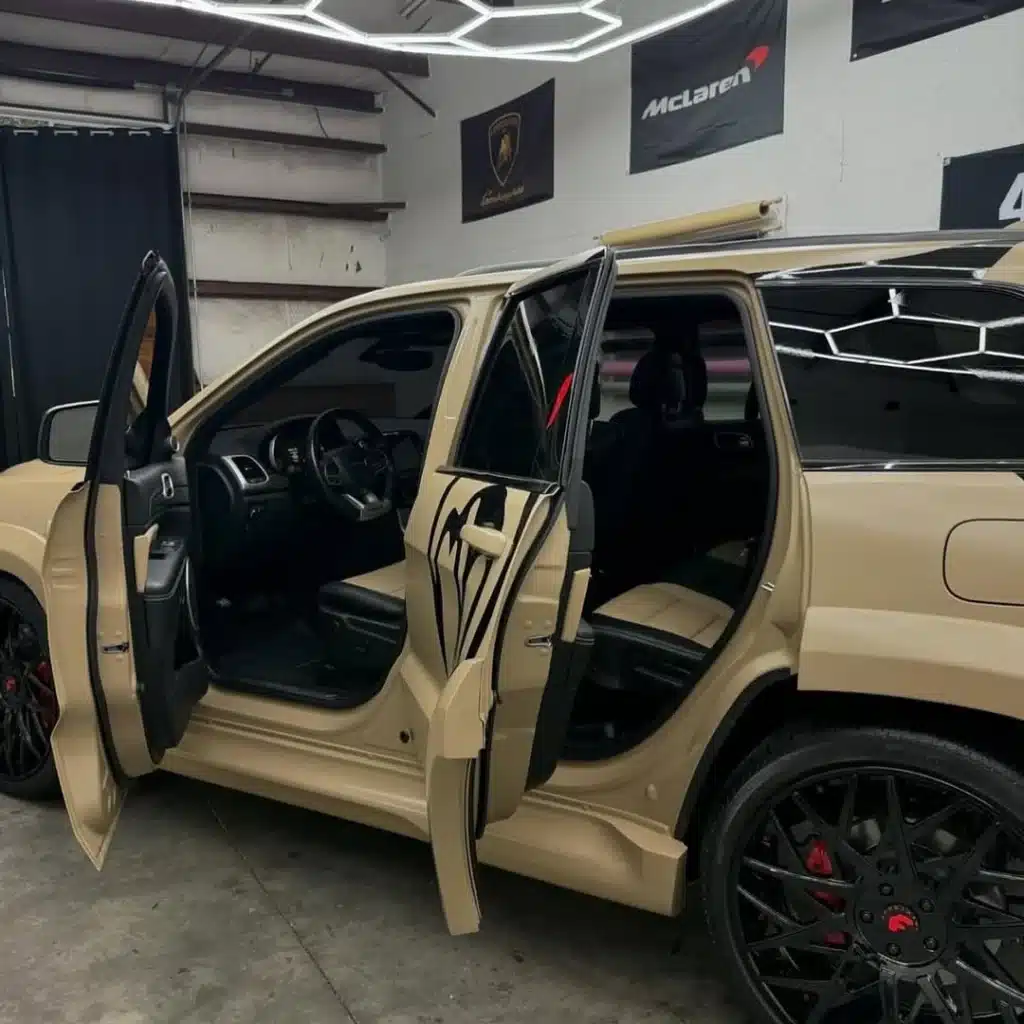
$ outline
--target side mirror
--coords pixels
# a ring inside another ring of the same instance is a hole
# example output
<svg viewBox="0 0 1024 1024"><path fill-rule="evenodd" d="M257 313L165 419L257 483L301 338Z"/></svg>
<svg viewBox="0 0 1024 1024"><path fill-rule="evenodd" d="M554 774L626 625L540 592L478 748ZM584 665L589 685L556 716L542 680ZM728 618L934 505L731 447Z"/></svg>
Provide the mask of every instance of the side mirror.
<svg viewBox="0 0 1024 1024"><path fill-rule="evenodd" d="M38 441L38 458L46 463L86 466L94 423L99 403L95 400L55 406L46 412L41 422Z"/></svg>

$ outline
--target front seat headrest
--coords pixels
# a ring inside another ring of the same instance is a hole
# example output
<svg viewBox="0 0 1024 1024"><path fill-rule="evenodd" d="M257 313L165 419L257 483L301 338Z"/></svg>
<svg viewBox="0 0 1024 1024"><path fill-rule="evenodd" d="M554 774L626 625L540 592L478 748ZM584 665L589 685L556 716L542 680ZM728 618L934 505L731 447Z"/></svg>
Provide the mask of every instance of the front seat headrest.
<svg viewBox="0 0 1024 1024"><path fill-rule="evenodd" d="M663 409L680 406L686 400L686 382L681 370L672 366L670 353L654 350L647 353L638 360L631 375L629 387L629 399L632 405L647 412L660 413Z"/></svg>

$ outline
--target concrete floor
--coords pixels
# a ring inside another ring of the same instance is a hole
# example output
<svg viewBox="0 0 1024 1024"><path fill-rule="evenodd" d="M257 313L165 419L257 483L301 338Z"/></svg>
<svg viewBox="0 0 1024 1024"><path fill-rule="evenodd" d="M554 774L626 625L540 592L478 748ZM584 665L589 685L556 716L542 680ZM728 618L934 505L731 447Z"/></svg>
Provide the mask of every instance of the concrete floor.
<svg viewBox="0 0 1024 1024"><path fill-rule="evenodd" d="M726 1001L696 906L689 910L682 931L673 922L591 900L499 872L484 870L480 885L485 927L478 936L452 940L444 930L426 845L173 777L156 777L131 796L104 872L97 875L74 844L62 808L30 806L0 799L0 1021L39 1024L166 1024L181 1022L268 1024L484 1024L490 1022L617 1024L676 1022L739 1024L743 1017Z"/></svg>

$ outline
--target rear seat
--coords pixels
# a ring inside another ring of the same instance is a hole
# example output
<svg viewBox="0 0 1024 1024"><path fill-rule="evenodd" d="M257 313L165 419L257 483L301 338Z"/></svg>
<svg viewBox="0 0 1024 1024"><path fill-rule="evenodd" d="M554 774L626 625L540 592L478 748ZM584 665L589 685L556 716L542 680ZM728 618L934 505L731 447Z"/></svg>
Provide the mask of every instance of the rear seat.
<svg viewBox="0 0 1024 1024"><path fill-rule="evenodd" d="M689 691L707 654L723 634L732 619L746 573L745 562L750 553L749 545L725 545L673 574L676 578L718 579L718 597L678 582L665 580L638 585L595 608L589 617L595 640L588 676L594 683L607 689L628 690L633 688Z"/></svg>
<svg viewBox="0 0 1024 1024"><path fill-rule="evenodd" d="M732 616L734 610L722 601L675 583L657 582L638 586L605 603L592 614L591 624L598 633L603 625L621 629L631 625L671 636L706 649L711 648L721 635Z"/></svg>

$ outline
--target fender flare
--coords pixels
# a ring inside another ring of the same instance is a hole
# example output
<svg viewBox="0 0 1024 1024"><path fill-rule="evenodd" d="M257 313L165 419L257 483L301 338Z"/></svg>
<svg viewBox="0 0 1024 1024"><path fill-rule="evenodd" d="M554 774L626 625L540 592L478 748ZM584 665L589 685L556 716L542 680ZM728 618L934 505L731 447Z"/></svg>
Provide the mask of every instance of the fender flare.
<svg viewBox="0 0 1024 1024"><path fill-rule="evenodd" d="M1021 661L1024 633L1019 626L976 618L885 610L812 606L808 611L800 650L798 690L902 698L969 708L1007 718L1024 719L1024 672Z"/></svg>

